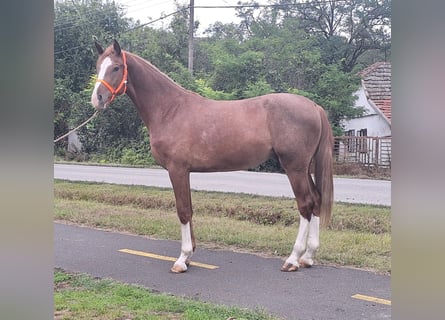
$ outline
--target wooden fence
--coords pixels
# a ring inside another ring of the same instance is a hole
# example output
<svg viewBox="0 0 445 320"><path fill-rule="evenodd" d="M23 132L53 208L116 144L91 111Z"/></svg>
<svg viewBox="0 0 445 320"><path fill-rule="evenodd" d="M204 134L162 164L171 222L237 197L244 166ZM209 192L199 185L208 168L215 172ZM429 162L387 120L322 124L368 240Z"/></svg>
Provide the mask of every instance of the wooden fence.
<svg viewBox="0 0 445 320"><path fill-rule="evenodd" d="M355 136L341 136L335 137L334 148L334 160L338 163L355 163L370 167L391 169L391 137L383 137Z"/></svg>

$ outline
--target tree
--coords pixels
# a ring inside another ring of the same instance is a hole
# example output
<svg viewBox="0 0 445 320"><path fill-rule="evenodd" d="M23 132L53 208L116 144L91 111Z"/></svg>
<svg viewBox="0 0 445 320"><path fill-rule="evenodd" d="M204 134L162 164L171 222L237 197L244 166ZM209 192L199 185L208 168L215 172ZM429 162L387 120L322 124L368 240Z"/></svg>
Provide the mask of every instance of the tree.
<svg viewBox="0 0 445 320"><path fill-rule="evenodd" d="M323 66L320 62L321 53L314 38L300 27L300 23L298 19L292 18L285 18L278 23L270 25L257 25L254 29L261 35L253 37L246 42L248 47L263 51L264 59L265 78L277 92L281 92L286 91L290 88L297 88L301 90L309 90L313 87L323 70Z"/></svg>
<svg viewBox="0 0 445 320"><path fill-rule="evenodd" d="M215 89L229 91L237 90L239 99L243 97L241 93L247 85L251 85L259 80L268 84L272 91L283 92L291 88L296 88L307 90L313 87L323 70L320 61L320 52L315 38L311 37L304 29L300 28L298 19L283 19L277 20L273 12L262 13L258 21L249 16L249 36L240 41L237 33L225 33L223 38L220 31L225 29L222 25L218 25L215 37L211 36L207 41L200 39L198 52L205 51L206 55L199 53L198 58L205 58L205 62L197 61L195 65L205 67L202 71L212 75L211 87ZM229 31L233 25L229 24ZM247 22L242 25L246 26Z"/></svg>
<svg viewBox="0 0 445 320"><path fill-rule="evenodd" d="M236 39L240 42L243 38L243 35L241 31L237 25L233 23L227 23L225 24L221 22L217 21L215 23L210 25L203 33L213 40Z"/></svg>
<svg viewBox="0 0 445 320"><path fill-rule="evenodd" d="M324 1L314 0L303 1L299 0L278 0L270 1L270 7L262 8L253 0L240 3L247 6L238 9L238 16L242 19L241 26L247 36L251 36L257 26L265 22L270 26L281 23L281 21L299 18L301 23L300 27L312 36L317 37L318 45L321 49L323 62L327 64L340 64L343 71L351 72L363 56L372 51L379 52L379 60L387 60L390 54L391 32L391 0L328 0Z"/></svg>
<svg viewBox="0 0 445 320"><path fill-rule="evenodd" d="M361 115L364 109L353 107L356 97L352 95L358 89L358 77L346 72L342 71L338 65L329 65L321 76L314 88L316 96L312 98L328 112L328 117L333 128L334 135L343 135L342 120L346 118L349 119Z"/></svg>
<svg viewBox="0 0 445 320"><path fill-rule="evenodd" d="M363 54L371 50L381 50L387 53L387 49L390 47L391 27L391 0L341 0L319 1L308 1L296 6L296 1L292 0L280 0L280 3L284 3L294 4L296 16L301 18L303 22L303 27L310 32L320 35L320 44L323 48L324 53L323 57L327 63L334 63L341 62L342 70L348 72L352 71L358 60Z"/></svg>
<svg viewBox="0 0 445 320"><path fill-rule="evenodd" d="M118 38L121 33L128 27L128 20L123 17L123 9L113 1L89 0L81 1L55 2L54 43L55 67L55 78L62 79L65 85L70 88L73 92L78 92L83 89L95 67L96 55L93 44L94 38L104 41L110 41L114 38Z"/></svg>
<svg viewBox="0 0 445 320"><path fill-rule="evenodd" d="M212 79L212 86L214 89L229 92L234 92L237 97L241 98L242 89L247 87L249 83L253 83L257 81L258 77L262 72L264 55L260 52L248 50L237 56L227 53L218 57L215 62L215 69L211 79Z"/></svg>
<svg viewBox="0 0 445 320"><path fill-rule="evenodd" d="M184 65L188 65L188 34L189 12L186 6L182 6L176 3L176 8L178 12L174 15L169 25L170 37L167 39L169 40L167 49L170 54L174 57L178 59Z"/></svg>
<svg viewBox="0 0 445 320"><path fill-rule="evenodd" d="M82 0L84 1L55 2L54 45L55 66L54 71L55 86L54 109L55 114L54 121L54 136L58 137L74 126L73 122L77 119L77 115L72 114L74 104L84 103L84 110L83 115L87 115L91 108L85 108L90 99L79 102L84 97L80 94L88 84L91 76L94 72L97 54L93 48L93 39L109 40L115 38L127 28L128 20L124 18L122 8L114 2L108 1L104 2L99 0Z"/></svg>
<svg viewBox="0 0 445 320"><path fill-rule="evenodd" d="M246 89L242 91L242 95L241 98L247 98L254 97L271 93L274 93L275 91L272 87L264 78L260 78L254 82L251 82L247 83L247 87Z"/></svg>

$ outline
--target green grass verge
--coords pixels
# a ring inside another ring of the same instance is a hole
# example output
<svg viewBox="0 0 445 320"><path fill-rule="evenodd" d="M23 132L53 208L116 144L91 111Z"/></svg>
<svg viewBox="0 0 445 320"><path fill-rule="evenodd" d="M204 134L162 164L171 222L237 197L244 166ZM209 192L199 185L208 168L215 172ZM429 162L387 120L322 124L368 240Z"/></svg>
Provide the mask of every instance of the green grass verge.
<svg viewBox="0 0 445 320"><path fill-rule="evenodd" d="M260 254L286 257L291 251L298 229L299 215L296 209L296 202L292 199L212 192L192 192L194 211L194 230L198 246L210 248L233 248ZM54 206L55 220L148 236L153 238L179 240L180 236L179 222L176 215L173 190L150 187L57 181L55 183L55 197ZM390 274L391 266L391 225L390 208L381 206L359 205L335 203L331 226L326 230L322 230L320 236L321 245L316 257L316 263L358 267Z"/></svg>
<svg viewBox="0 0 445 320"><path fill-rule="evenodd" d="M236 319L268 320L277 319L260 310L249 310L212 304L163 294L154 293L147 289L138 286L125 284L106 279L94 279L87 275L67 273L61 270L55 270L54 277L54 290L55 320L88 320L93 319L108 320L167 319L201 320Z"/></svg>

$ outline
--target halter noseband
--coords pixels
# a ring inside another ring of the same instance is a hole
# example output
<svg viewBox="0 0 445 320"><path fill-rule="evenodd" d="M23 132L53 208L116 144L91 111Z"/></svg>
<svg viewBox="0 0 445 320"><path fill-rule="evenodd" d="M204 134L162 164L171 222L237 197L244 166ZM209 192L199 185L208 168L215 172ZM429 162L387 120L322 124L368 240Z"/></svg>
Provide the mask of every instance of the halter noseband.
<svg viewBox="0 0 445 320"><path fill-rule="evenodd" d="M128 67L127 69L126 57L125 53L122 49L121 54L122 52L122 57L124 68L124 72L123 77L118 87L115 89L106 81L102 79L97 79L96 82L100 82L101 83L110 91L112 95L110 101L107 103L111 103L122 89L123 88L124 88L123 92L118 95L122 95L126 93L127 85Z"/></svg>

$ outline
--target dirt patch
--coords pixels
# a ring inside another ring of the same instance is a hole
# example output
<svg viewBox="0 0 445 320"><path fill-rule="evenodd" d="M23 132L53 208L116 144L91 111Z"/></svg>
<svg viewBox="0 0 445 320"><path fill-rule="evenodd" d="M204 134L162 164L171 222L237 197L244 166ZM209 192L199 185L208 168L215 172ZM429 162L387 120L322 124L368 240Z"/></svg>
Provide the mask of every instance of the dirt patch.
<svg viewBox="0 0 445 320"><path fill-rule="evenodd" d="M342 176L349 176L352 178L375 179L384 180L391 180L391 170L388 168L381 168L368 166L364 166L360 164L354 163L334 163L334 174Z"/></svg>

